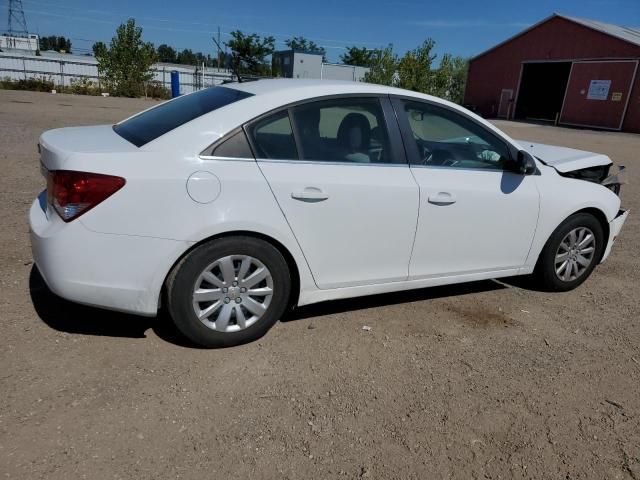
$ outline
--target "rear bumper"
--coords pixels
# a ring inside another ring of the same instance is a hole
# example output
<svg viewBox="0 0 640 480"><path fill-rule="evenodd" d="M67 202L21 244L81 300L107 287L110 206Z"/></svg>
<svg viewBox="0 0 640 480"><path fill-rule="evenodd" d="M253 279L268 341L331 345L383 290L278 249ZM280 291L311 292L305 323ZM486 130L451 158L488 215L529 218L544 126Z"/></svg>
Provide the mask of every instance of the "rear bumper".
<svg viewBox="0 0 640 480"><path fill-rule="evenodd" d="M175 261L190 245L186 242L153 238L99 233L88 230L79 219L66 224L54 214L48 219L42 193L32 204L29 217L31 244L34 261L49 288L56 294L68 300L87 305L153 317L157 312L159 295L167 273Z"/></svg>
<svg viewBox="0 0 640 480"><path fill-rule="evenodd" d="M604 253L601 260L601 263L605 261L608 257L611 251L612 247L624 224L629 214L629 210L620 210L617 215L609 224L609 237L607 245Z"/></svg>

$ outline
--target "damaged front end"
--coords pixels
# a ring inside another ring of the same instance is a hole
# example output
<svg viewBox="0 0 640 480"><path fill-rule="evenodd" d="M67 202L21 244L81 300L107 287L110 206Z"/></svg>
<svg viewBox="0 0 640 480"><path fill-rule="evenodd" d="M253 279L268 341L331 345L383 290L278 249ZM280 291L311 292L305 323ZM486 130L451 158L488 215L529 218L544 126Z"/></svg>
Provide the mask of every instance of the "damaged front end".
<svg viewBox="0 0 640 480"><path fill-rule="evenodd" d="M601 184L619 196L621 185L626 183L624 172L625 172L626 168L625 166L618 166L618 170L615 174L610 174L610 170L613 164L603 165L565 172L558 172L561 176L583 180Z"/></svg>
<svg viewBox="0 0 640 480"><path fill-rule="evenodd" d="M613 164L610 158L606 155L574 149L525 141L520 141L521 146L544 164L554 168L562 176L601 184L619 196L620 186L625 183L623 174L625 167L621 165L616 173L611 174L610 170Z"/></svg>

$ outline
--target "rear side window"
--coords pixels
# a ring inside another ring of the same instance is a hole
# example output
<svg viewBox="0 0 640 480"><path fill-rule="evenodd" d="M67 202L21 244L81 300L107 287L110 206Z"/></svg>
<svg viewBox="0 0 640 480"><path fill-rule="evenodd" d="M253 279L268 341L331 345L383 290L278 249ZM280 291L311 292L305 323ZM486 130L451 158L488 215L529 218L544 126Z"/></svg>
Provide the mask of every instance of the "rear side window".
<svg viewBox="0 0 640 480"><path fill-rule="evenodd" d="M286 110L274 114L257 121L249 127L249 132L252 139L255 150L256 157L263 159L274 159L285 160L298 159L298 155L290 121L287 111Z"/></svg>
<svg viewBox="0 0 640 480"><path fill-rule="evenodd" d="M115 132L125 139L138 147L142 146L154 140L168 132L188 122L219 108L251 96L252 94L238 90L222 87L213 87L201 90L195 93L183 96L140 114L113 127Z"/></svg>
<svg viewBox="0 0 640 480"><path fill-rule="evenodd" d="M342 98L312 102L291 108L293 122L299 137L300 158L306 160L363 163L392 163L392 158L388 134L380 101L376 98Z"/></svg>

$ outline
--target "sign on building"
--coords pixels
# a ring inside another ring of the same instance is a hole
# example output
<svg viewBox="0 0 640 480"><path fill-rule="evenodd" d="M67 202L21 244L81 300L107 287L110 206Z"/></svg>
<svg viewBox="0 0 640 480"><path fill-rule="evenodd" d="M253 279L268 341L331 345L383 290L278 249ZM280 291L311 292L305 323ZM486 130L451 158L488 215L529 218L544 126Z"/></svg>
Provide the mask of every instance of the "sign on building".
<svg viewBox="0 0 640 480"><path fill-rule="evenodd" d="M607 100L611 84L611 80L591 80L589 88L587 95L587 99L592 100Z"/></svg>

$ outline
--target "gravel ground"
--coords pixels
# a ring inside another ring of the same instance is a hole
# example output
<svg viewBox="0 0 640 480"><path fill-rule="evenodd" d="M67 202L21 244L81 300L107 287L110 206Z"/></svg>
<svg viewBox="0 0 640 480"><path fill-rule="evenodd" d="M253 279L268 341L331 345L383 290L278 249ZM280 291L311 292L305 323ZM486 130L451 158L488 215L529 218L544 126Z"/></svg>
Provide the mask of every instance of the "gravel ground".
<svg viewBox="0 0 640 480"><path fill-rule="evenodd" d="M559 478L640 479L640 257L637 253L640 231L639 215L630 216L609 260L578 290L560 295L520 289L517 282L482 282L321 304L291 313L260 341L236 348L208 351L185 345L164 317L148 319L77 306L53 297L32 267L26 215L31 201L43 187L35 144L42 131L55 127L112 122L150 105L151 101L0 91L0 310L2 347L0 351L0 475L18 479L217 478ZM623 188L623 205L639 213L638 135L584 131L498 121L511 136L605 153L628 166L630 184Z"/></svg>

